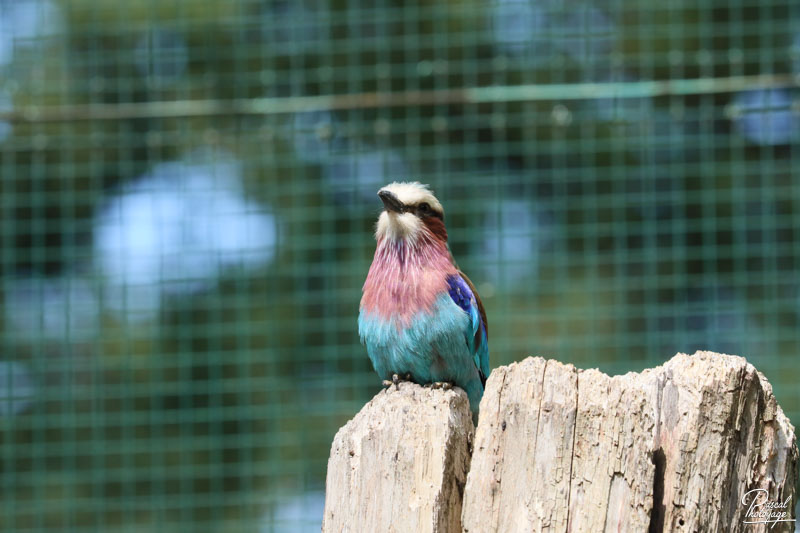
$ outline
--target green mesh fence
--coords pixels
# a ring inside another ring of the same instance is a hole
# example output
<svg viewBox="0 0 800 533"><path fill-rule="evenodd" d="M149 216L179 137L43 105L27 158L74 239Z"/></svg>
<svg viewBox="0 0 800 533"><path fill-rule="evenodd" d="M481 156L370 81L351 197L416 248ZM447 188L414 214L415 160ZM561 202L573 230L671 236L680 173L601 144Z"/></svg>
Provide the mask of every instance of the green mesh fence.
<svg viewBox="0 0 800 533"><path fill-rule="evenodd" d="M355 331L360 288L371 260L378 187L391 180L415 179L430 183L445 206L452 250L487 304L492 367L536 354L616 373L657 365L675 353L703 348L747 356L772 381L779 403L800 423L800 182L796 171L800 150L800 4L787 0L751 0L646 2L519 0L468 1L238 0L0 0L0 528L4 531L203 531L224 532L319 531L326 461L332 436L380 387Z"/></svg>

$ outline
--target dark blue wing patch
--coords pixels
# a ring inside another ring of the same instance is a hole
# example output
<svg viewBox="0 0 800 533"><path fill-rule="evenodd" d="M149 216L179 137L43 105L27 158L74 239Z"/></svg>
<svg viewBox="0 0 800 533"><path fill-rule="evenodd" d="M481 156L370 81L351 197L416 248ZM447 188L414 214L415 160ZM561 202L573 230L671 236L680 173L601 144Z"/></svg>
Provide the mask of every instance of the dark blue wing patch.
<svg viewBox="0 0 800 533"><path fill-rule="evenodd" d="M449 294L452 300L461 308L469 314L472 306L473 294L466 282L457 274L453 274L448 277L447 280L449 288Z"/></svg>

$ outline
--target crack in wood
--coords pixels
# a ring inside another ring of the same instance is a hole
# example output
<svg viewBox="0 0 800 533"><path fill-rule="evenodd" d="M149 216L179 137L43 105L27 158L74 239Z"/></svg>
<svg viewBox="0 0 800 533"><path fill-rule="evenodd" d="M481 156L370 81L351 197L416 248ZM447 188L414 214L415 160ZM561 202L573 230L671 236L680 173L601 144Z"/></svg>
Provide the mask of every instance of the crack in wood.
<svg viewBox="0 0 800 533"><path fill-rule="evenodd" d="M648 533L663 533L664 528L665 510L665 506L663 501L664 495L664 482L666 466L666 457L662 448L659 448L653 452L652 460L655 467L653 485L653 501L651 511Z"/></svg>

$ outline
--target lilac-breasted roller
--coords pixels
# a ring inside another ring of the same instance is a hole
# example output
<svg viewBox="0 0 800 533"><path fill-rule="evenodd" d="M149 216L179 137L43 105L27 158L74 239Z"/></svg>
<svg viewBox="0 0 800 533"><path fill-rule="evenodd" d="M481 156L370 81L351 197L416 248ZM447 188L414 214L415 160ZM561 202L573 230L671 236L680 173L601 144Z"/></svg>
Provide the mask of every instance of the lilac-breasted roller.
<svg viewBox="0 0 800 533"><path fill-rule="evenodd" d="M485 311L473 284L457 267L448 246L442 206L427 186L415 183L390 183L377 193L385 207L378 219L375 235L377 242L374 258L364 285L358 322L360 338L366 347L374 368L381 378L397 383L399 376L417 383L438 386L457 385L466 391L472 412L477 413L489 369L488 332Z"/></svg>

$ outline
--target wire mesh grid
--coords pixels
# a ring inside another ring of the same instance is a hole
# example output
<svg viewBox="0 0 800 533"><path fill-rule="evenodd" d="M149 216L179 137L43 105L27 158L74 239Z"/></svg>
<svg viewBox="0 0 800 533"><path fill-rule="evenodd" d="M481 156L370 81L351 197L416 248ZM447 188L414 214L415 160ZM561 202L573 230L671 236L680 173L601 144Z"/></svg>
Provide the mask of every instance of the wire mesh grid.
<svg viewBox="0 0 800 533"><path fill-rule="evenodd" d="M321 518L326 457L334 432L380 387L355 332L360 289L371 259L378 188L389 181L411 179L430 183L445 206L452 251L477 286L488 309L492 367L536 354L616 373L657 365L673 354L703 348L745 356L767 375L789 417L800 421L800 276L800 185L794 170L800 138L797 85L800 68L800 10L790 0L654 2L514 0L473 1L239 0L0 0L0 465L0 529L7 531L317 531Z"/></svg>

